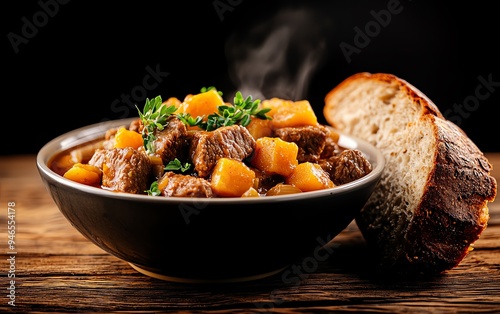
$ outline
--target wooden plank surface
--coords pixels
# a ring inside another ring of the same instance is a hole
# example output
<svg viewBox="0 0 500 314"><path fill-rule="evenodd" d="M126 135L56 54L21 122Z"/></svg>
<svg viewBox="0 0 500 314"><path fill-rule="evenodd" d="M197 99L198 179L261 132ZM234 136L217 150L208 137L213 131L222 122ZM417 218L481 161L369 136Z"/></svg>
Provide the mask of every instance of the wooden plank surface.
<svg viewBox="0 0 500 314"><path fill-rule="evenodd" d="M416 280L397 280L382 278L372 271L363 239L354 222L329 244L335 252L326 260L320 263L314 271L305 274L292 284L283 281L280 275L257 281L225 285L193 285L168 282L148 277L136 271L126 263L105 252L87 240L74 229L60 213L42 184L36 169L35 156L0 156L0 287L3 292L0 297L0 311L5 312L162 312L247 313L272 311L278 313L320 312L421 313L439 312L443 313L500 312L500 202L496 201L489 206L491 216L488 227L476 243L473 251L455 268L440 276ZM12 289L8 277L10 266L7 232L8 221L7 212L8 202L15 202L16 224L15 285ZM494 175L500 182L500 153L486 154L494 168ZM15 307L8 303L10 290L15 291Z"/></svg>

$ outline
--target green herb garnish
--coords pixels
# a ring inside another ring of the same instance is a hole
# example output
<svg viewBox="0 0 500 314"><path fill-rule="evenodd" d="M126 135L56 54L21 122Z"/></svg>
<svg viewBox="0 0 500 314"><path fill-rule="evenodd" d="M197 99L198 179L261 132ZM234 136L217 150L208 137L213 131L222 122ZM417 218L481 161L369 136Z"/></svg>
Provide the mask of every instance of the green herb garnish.
<svg viewBox="0 0 500 314"><path fill-rule="evenodd" d="M188 113L179 113L181 114L177 114L177 116L182 122L188 126L197 126L201 124L202 122L203 117L199 116L195 117L193 117Z"/></svg>
<svg viewBox="0 0 500 314"><path fill-rule="evenodd" d="M162 193L161 192L158 187L158 183L159 182L155 181L151 183L150 189L149 189L145 191L148 195L153 196L158 196Z"/></svg>
<svg viewBox="0 0 500 314"><path fill-rule="evenodd" d="M252 116L260 119L269 120L273 119L265 114L271 110L270 108L259 109L260 99L253 100L251 96L243 97L239 90L234 97L234 105L222 105L217 107L218 111L211 114L207 117L207 121L203 121L203 117L193 117L186 113L181 113L176 115L183 123L189 126L197 126L201 129L208 131L212 131L220 127L238 124L246 127L251 121ZM155 154L154 140L156 140L155 131L157 128L161 132L165 127L169 116L175 113L177 109L174 105L168 106L162 104L162 99L160 95L151 100L147 98L142 112L137 108L144 127L142 131L142 137L144 141L144 146L148 154ZM202 93L211 90L217 90L214 86L200 88ZM218 91L216 92L222 96L222 92Z"/></svg>
<svg viewBox="0 0 500 314"><path fill-rule="evenodd" d="M203 93L211 90L216 90L219 95L222 96L223 96L223 93L222 92L217 90L214 86L210 86L208 87L203 87L199 90Z"/></svg>
<svg viewBox="0 0 500 314"><path fill-rule="evenodd" d="M228 126L236 124L239 124L246 127L251 121L252 116L262 119L272 119L265 114L271 110L270 108L259 109L260 99L253 100L251 96L244 98L239 90L235 96L233 106L224 105L218 106L218 112L209 115L206 122L199 121L196 125L201 128L207 131L211 131L224 126Z"/></svg>
<svg viewBox="0 0 500 314"><path fill-rule="evenodd" d="M182 164L180 160L176 158L174 160L170 161L169 162L164 168L164 170L169 171L179 171L184 172L188 171L191 165L188 163Z"/></svg>
<svg viewBox="0 0 500 314"><path fill-rule="evenodd" d="M139 115L144 126L142 131L142 135L144 142L144 146L148 154L154 154L155 152L154 143L155 137L154 133L155 129L163 130L167 123L168 117L178 109L173 105L169 106L163 105L161 96L158 96L151 100L147 98L142 113L136 105L137 110L138 108Z"/></svg>

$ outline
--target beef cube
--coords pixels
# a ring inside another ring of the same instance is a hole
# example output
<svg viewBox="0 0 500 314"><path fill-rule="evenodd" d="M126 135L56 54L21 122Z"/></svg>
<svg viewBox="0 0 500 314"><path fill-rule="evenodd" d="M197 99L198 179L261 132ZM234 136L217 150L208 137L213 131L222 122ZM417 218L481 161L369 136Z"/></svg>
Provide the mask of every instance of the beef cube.
<svg viewBox="0 0 500 314"><path fill-rule="evenodd" d="M329 158L322 159L318 162L325 171L329 173L331 179L335 185L341 185L358 179L366 175L372 171L372 165L358 149L346 149L337 156L333 156Z"/></svg>
<svg viewBox="0 0 500 314"><path fill-rule="evenodd" d="M299 163L306 162L317 162L320 158L320 156L324 148L328 134L326 127L318 125L318 126L289 127L279 128L274 131L275 135L285 141L296 143L299 149L297 159Z"/></svg>
<svg viewBox="0 0 500 314"><path fill-rule="evenodd" d="M163 130L155 129L155 151L161 158L164 164L165 164L177 158L182 160L184 158L183 154L186 148L187 142L187 127L182 121L172 114L167 120L167 124Z"/></svg>
<svg viewBox="0 0 500 314"><path fill-rule="evenodd" d="M240 125L233 125L231 126L222 127L210 132L204 131L199 131L192 134L189 154L191 161L199 177L205 178L209 176L213 168L219 159L223 157L230 158L241 161L250 156L255 147L255 140L246 128Z"/></svg>
<svg viewBox="0 0 500 314"><path fill-rule="evenodd" d="M266 194L269 189L270 189L279 183L284 183L285 179L284 177L276 174L268 174L265 172L256 168L251 168L254 172L256 176L255 177L255 186L259 194Z"/></svg>
<svg viewBox="0 0 500 314"><path fill-rule="evenodd" d="M102 164L104 163L108 149L106 148L99 148L97 149L96 149L91 158L88 162L88 164L95 166L102 170Z"/></svg>
<svg viewBox="0 0 500 314"><path fill-rule="evenodd" d="M335 142L333 138L329 136L328 135L325 142L325 146L322 152L321 151L320 159L326 159L335 156L339 155L341 151L341 149L337 142Z"/></svg>
<svg viewBox="0 0 500 314"><path fill-rule="evenodd" d="M160 180L162 186L161 195L169 197L196 197L209 198L214 197L210 182L203 178L195 177L189 175L177 174L168 170L163 176Z"/></svg>
<svg viewBox="0 0 500 314"><path fill-rule="evenodd" d="M102 187L113 191L139 194L143 194L148 187L148 183L151 167L148 156L142 152L129 147L125 148L97 149L89 162L90 165L98 166L103 172L102 183Z"/></svg>
<svg viewBox="0 0 500 314"><path fill-rule="evenodd" d="M141 133L143 128L143 124L141 118L136 118L138 119L133 120L130 124L128 128L129 130L134 131L140 133Z"/></svg>

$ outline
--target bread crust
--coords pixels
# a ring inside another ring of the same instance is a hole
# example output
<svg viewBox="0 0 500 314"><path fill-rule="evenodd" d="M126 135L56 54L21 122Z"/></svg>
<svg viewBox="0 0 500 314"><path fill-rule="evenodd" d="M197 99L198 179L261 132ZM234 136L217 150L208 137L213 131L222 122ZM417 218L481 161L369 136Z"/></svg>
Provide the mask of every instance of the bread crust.
<svg viewBox="0 0 500 314"><path fill-rule="evenodd" d="M339 104L349 93L360 92L354 88L365 80L375 80L383 84L391 85L410 99L412 104L420 111L419 118L431 129L428 136L433 136L433 147L428 147L433 153L432 167L427 174L426 183L418 203L413 209L409 218L396 222L387 216L387 212L398 209L385 208L384 215L380 209L385 204L376 190L356 219L357 224L370 247L375 253L381 268L402 274L437 274L453 268L459 264L471 249L471 245L478 239L486 227L489 218L487 204L495 199L497 191L497 182L490 174L492 167L484 155L468 136L457 126L444 118L437 106L426 96L410 83L391 74L381 73L374 74L363 72L349 77L334 88L326 95L324 113L326 121L335 128L345 131L351 121L343 121L336 111ZM391 169L385 169L388 180L382 180L377 188L383 190L394 188L386 186L390 182L399 182L391 179ZM371 141L383 150L386 145ZM358 123L368 123L368 121L353 119ZM352 134L363 138L367 134ZM391 154L385 154L386 158L391 158Z"/></svg>

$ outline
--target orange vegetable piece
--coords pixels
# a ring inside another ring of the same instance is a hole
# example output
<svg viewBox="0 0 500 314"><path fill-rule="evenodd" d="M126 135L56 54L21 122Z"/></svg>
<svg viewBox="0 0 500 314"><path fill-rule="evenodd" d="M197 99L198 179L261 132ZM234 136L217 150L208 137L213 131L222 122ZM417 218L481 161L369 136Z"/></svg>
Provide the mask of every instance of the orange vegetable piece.
<svg viewBox="0 0 500 314"><path fill-rule="evenodd" d="M292 142L288 142L276 137L262 137L256 140L256 144L253 156L250 161L250 165L268 174L276 174L284 176L290 175L298 164L297 158L298 150L298 145Z"/></svg>
<svg viewBox="0 0 500 314"><path fill-rule="evenodd" d="M256 139L263 137L268 137L272 136L272 122L271 120L267 120L261 119L254 117L252 117L252 119L248 125L246 127L249 131L253 138Z"/></svg>
<svg viewBox="0 0 500 314"><path fill-rule="evenodd" d="M296 187L305 192L330 188L335 186L333 182L330 178L328 173L322 169L319 164L309 162L305 162L298 165L293 171L286 179L285 182Z"/></svg>
<svg viewBox="0 0 500 314"><path fill-rule="evenodd" d="M208 91L193 95L187 96L184 100L178 107L176 113L187 113L195 118L199 116L205 121L207 120L209 115L213 113L218 112L218 106L227 105L222 98L217 92L218 91L212 89ZM189 127L189 129L199 130L199 127Z"/></svg>
<svg viewBox="0 0 500 314"><path fill-rule="evenodd" d="M318 121L313 109L308 100L293 101L276 98L271 98L271 99L262 101L261 106L264 108L271 108L271 110L266 114L272 118L272 124L274 128L306 126L310 125L312 126L317 125Z"/></svg>
<svg viewBox="0 0 500 314"><path fill-rule="evenodd" d="M179 107L181 105L181 101L177 98L175 97L171 97L161 103L165 105L168 107L174 105L172 106Z"/></svg>
<svg viewBox="0 0 500 314"><path fill-rule="evenodd" d="M254 171L249 168L244 162L238 160L227 158L220 158L217 162L212 172L211 179L211 187L214 193L220 196L229 197L240 197L251 188L252 188L255 175Z"/></svg>
<svg viewBox="0 0 500 314"><path fill-rule="evenodd" d="M243 193L241 197L260 197L260 195L258 191L253 187L252 187L248 189L248 190Z"/></svg>
<svg viewBox="0 0 500 314"><path fill-rule="evenodd" d="M265 108L271 108L271 109L267 114L268 116L273 117L275 117L274 116L278 110L278 108L285 106L289 106L293 101L274 97L275 98L266 99L264 100L260 103L260 107Z"/></svg>
<svg viewBox="0 0 500 314"><path fill-rule="evenodd" d="M266 196L272 196L283 195L300 193L302 192L299 188L295 186L290 184L279 183L272 187L266 192Z"/></svg>
<svg viewBox="0 0 500 314"><path fill-rule="evenodd" d="M144 145L142 136L139 132L129 130L124 127L120 127L115 135L115 142L114 147L117 148L123 148L130 147L136 149Z"/></svg>
<svg viewBox="0 0 500 314"><path fill-rule="evenodd" d="M69 170L64 173L63 177L73 181L88 185L95 186L99 186L101 183L102 175L102 171L97 167L89 164L75 163Z"/></svg>
<svg viewBox="0 0 500 314"><path fill-rule="evenodd" d="M76 163L73 159L72 155L70 154L64 154L62 155L58 155L51 163L51 168L57 173L62 175L63 174L68 170Z"/></svg>

